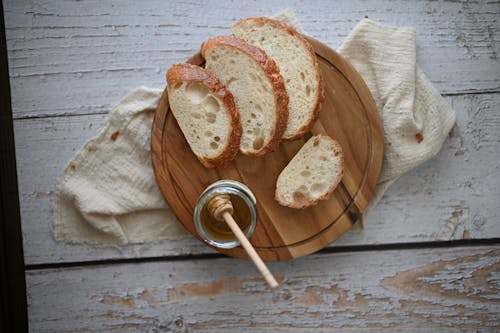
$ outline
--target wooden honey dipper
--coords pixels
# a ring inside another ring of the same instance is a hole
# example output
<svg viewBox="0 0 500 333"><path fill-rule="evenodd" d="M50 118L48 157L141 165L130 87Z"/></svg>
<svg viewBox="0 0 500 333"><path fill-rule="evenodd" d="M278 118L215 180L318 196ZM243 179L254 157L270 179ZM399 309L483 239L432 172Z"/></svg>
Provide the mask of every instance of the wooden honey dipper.
<svg viewBox="0 0 500 333"><path fill-rule="evenodd" d="M231 230L247 253L250 258L261 273L271 288L275 288L279 286L276 280L256 251L233 218L232 215L234 211L232 203L229 194L219 194L210 199L206 207L211 215L217 220L221 221L225 221Z"/></svg>

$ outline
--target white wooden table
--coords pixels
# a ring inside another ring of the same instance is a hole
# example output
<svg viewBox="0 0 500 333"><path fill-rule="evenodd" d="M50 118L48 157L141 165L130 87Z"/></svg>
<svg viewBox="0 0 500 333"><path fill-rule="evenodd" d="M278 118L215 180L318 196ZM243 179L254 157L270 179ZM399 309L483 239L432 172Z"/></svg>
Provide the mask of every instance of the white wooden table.
<svg viewBox="0 0 500 333"><path fill-rule="evenodd" d="M162 331L183 332L285 331L306 332L396 330L411 331L441 331L500 330L500 64L497 59L500 48L500 2L412 1L260 1L254 2L224 1L55 1L4 0L4 5L11 83L27 286L29 325L33 332L85 332ZM55 181L82 144L97 133L111 106L136 86L165 87L164 71L172 64L188 59L208 37L228 33L228 27L242 17L270 15L288 7L294 10L308 34L336 49L359 20L365 16L385 24L416 26L419 64L457 113L457 124L436 158L402 177L386 194L363 229L358 225L322 252L293 261L269 264L283 286L270 293L252 265L245 261L222 257L193 239L118 248L104 248L56 243L53 238L50 200Z"/></svg>

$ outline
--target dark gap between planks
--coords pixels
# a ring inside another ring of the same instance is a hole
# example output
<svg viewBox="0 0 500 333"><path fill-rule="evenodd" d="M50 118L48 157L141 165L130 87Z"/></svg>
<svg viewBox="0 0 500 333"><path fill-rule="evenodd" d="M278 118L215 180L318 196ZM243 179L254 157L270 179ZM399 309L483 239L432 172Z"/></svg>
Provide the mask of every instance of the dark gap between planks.
<svg viewBox="0 0 500 333"><path fill-rule="evenodd" d="M314 253L317 254L328 254L352 252L384 251L395 250L427 249L438 248L470 247L475 246L487 246L500 244L500 238L494 238L490 239L472 239L464 240L442 241L419 242L411 243L398 243L375 245L365 245L345 246L326 248ZM125 258L96 260L71 262L53 263L46 263L25 265L26 271L33 270L55 269L77 267L100 266L118 264L140 263L174 261L205 260L231 258L220 253L212 253L208 254L185 255L173 256L146 257L140 258Z"/></svg>

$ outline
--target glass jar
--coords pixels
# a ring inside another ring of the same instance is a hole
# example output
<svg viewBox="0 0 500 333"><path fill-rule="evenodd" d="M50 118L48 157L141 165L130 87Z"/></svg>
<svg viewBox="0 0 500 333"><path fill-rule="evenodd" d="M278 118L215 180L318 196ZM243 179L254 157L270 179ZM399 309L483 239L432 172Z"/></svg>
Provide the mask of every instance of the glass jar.
<svg viewBox="0 0 500 333"><path fill-rule="evenodd" d="M205 242L216 247L226 249L234 248L240 244L225 222L216 220L208 211L207 205L214 196L222 194L228 194L230 196L234 211L232 215L235 220L247 238L253 234L257 221L256 198L250 189L245 185L239 182L232 180L220 180L207 187L200 196L195 207L194 216L194 221L197 232Z"/></svg>

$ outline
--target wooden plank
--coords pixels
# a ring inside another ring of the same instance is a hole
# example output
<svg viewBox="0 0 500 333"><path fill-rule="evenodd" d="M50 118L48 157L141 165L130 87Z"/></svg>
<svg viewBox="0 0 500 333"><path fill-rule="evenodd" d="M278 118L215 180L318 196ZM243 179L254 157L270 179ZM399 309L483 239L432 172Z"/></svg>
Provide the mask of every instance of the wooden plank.
<svg viewBox="0 0 500 333"><path fill-rule="evenodd" d="M331 246L399 243L469 238L479 239L500 237L500 225L498 221L500 214L500 152L499 148L500 128L500 94L479 94L448 97L457 113L457 127L445 143L442 151L431 161L404 176L392 186L373 212L370 223L365 223L364 229L353 228ZM16 120L15 127L25 258L26 264L94 260L110 258L128 258L213 252L201 243L191 238L178 241L167 241L146 245L127 246L120 248L96 248L88 246L56 243L52 236L51 226L52 222L50 200L53 187L57 179L72 157L85 141L97 133L104 120L102 115Z"/></svg>
<svg viewBox="0 0 500 333"><path fill-rule="evenodd" d="M470 95L447 98L450 102L457 115L457 123L438 155L423 165L401 177L386 193L372 214L370 223L364 225L364 230L354 230L343 237L336 245L365 244L375 244L389 242L402 242L463 239L472 238L494 238L500 236L500 208L498 204L500 200L500 145L500 94L494 95Z"/></svg>
<svg viewBox="0 0 500 333"><path fill-rule="evenodd" d="M120 332L128 330L147 332L159 331L180 332L205 332L264 331L278 328L288 332L327 332L334 328L343 331L371 331L376 329L389 330L451 332L481 330L494 331L500 329L500 246L431 249L378 251L314 255L288 262L272 263L270 268L282 283L278 290L270 291L251 263L235 259L214 259L141 263L27 271L30 328L37 332Z"/></svg>
<svg viewBox="0 0 500 333"><path fill-rule="evenodd" d="M19 120L15 121L15 127L20 200L24 247L26 264L68 261L76 261L109 258L134 257L142 257L164 255L195 254L207 251L206 246L193 238L146 245L136 245L124 247L115 247L99 248L88 246L60 243L55 242L52 232L52 212L51 199L54 187L58 178L76 152L83 146L85 142L97 133L104 123L106 115L90 115L88 116L77 116Z"/></svg>
<svg viewBox="0 0 500 333"><path fill-rule="evenodd" d="M140 84L162 88L165 84L164 74L169 65L186 59L198 50L201 42L212 36L229 33L228 28L240 18L273 14L289 7L295 11L309 35L335 48L339 45L359 20L366 16L384 24L414 26L418 33L418 62L442 93L498 91L500 84L500 69L497 58L499 47L498 2L414 1L379 0L368 2L358 0L328 1L270 1L248 2L242 7L239 2L198 1L179 1L166 3L160 0L140 1L108 1L62 2L55 0L40 2L11 0L4 1L6 20L14 115L18 118L48 115L102 113L127 92Z"/></svg>

